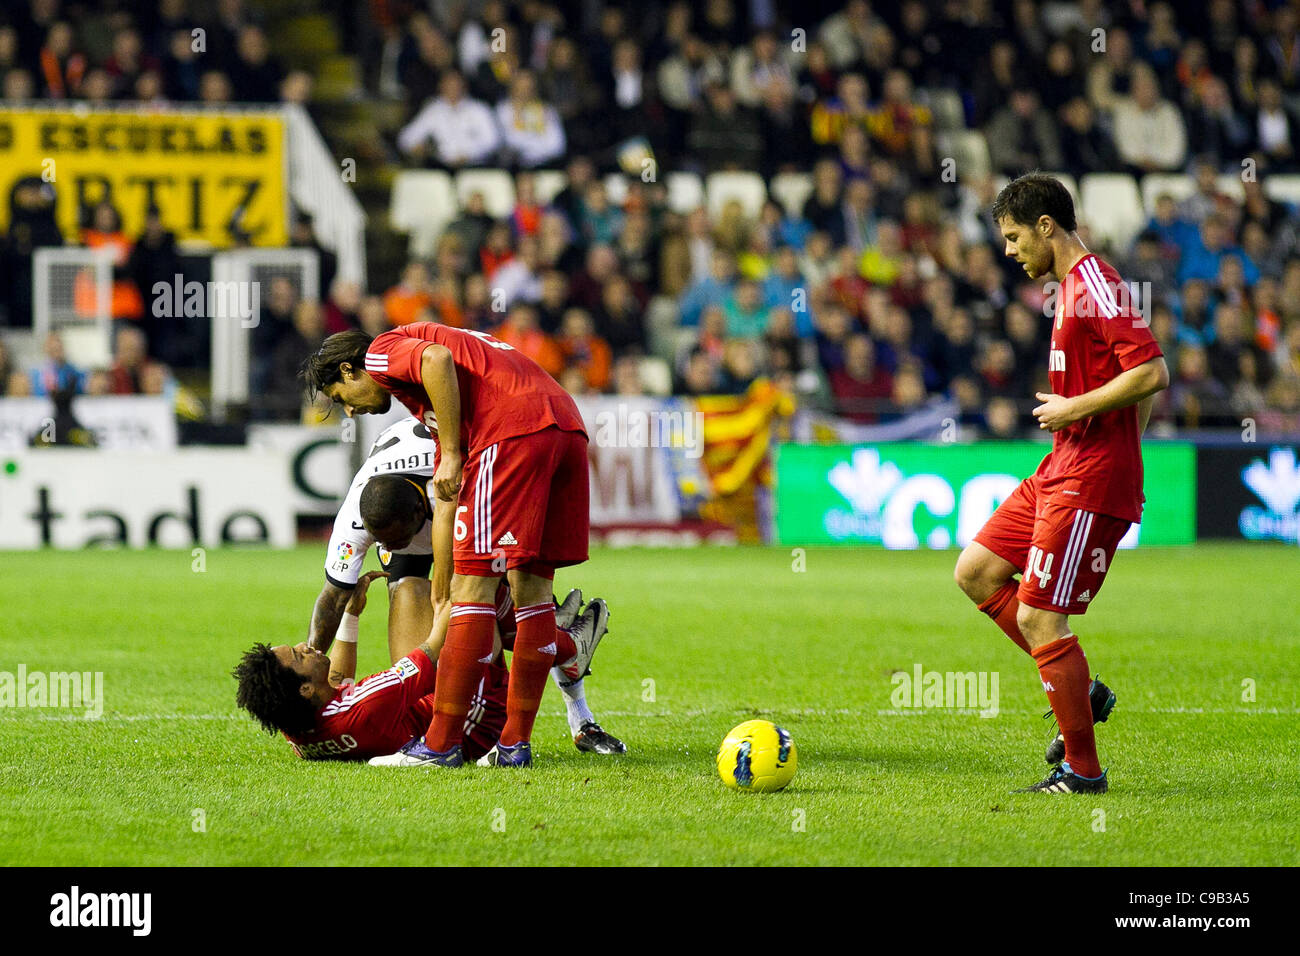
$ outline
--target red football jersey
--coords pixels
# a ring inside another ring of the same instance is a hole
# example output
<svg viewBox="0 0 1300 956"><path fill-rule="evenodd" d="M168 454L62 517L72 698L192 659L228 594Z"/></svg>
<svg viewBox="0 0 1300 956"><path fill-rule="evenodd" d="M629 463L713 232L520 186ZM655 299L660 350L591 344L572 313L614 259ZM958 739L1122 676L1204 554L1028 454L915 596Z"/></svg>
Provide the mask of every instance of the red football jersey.
<svg viewBox="0 0 1300 956"><path fill-rule="evenodd" d="M386 670L338 689L336 696L319 711L313 731L300 737L285 735L297 755L305 759L359 760L394 753L411 739L425 733L433 714L436 666L419 648ZM491 746L504 723L507 674L500 656L486 670L473 697L464 728L467 740L473 740L481 753Z"/></svg>
<svg viewBox="0 0 1300 956"><path fill-rule="evenodd" d="M532 434L554 425L569 431L587 432L573 398L545 370L511 346L479 331L457 329L431 322L412 323L382 334L373 340L365 356L365 370L430 428L437 429L436 419L419 370L424 349L433 342L449 349L457 370L462 418L462 438L466 452L478 451L506 438Z"/></svg>
<svg viewBox="0 0 1300 956"><path fill-rule="evenodd" d="M1063 281L1054 318L1049 355L1049 380L1053 393L1071 398L1098 388L1124 372L1163 354L1115 269L1088 253L1072 268ZM1143 471L1137 404L1080 420L1054 434L1052 451L1037 468L1043 494L1060 504L1135 522L1141 521Z"/></svg>

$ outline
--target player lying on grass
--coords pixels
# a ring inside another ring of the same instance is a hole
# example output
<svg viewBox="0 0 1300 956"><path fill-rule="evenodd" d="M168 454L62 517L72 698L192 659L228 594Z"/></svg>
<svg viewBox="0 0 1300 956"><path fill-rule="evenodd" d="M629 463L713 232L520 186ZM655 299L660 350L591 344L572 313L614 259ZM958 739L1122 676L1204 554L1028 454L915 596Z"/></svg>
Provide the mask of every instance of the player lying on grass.
<svg viewBox="0 0 1300 956"><path fill-rule="evenodd" d="M437 464L437 435L424 425L409 419L393 424L381 432L355 477L335 519L325 562L325 582L314 604L308 639L309 648L326 652L343 616L345 606L370 547L377 545L381 566L388 574L388 634L390 661L397 662L432 634L440 644L445 637L451 608L449 600L454 510L450 502L431 501L425 487ZM625 744L602 729L587 705L582 674L567 674L557 665L550 670L565 702L569 727L579 751L614 755L626 752ZM511 641L514 633L513 603L504 582L497 595L497 623ZM570 628L581 610L582 594L575 589L557 610L557 627Z"/></svg>
<svg viewBox="0 0 1300 956"><path fill-rule="evenodd" d="M1088 251L1078 237L1072 196L1057 179L1030 173L1003 187L991 210L1005 241L1005 254L1016 259L1032 279L1049 275L1060 283L1053 322L1048 367L1051 392L1035 394L1041 404L1032 410L1042 429L1053 433L1052 450L996 511L959 558L954 574L961 589L1035 662L1060 731L1048 748L1047 762L1057 764L1048 777L1026 791L1057 793L1102 793L1109 787L1097 753L1093 724L1107 719L1116 697L1102 682L1090 680L1088 663L1069 622L1069 615L1083 615L1099 593L1118 545L1132 523L1140 521L1143 500L1140 440L1149 418L1154 394L1169 385L1169 374L1159 346L1114 269Z"/></svg>
<svg viewBox="0 0 1300 956"><path fill-rule="evenodd" d="M256 644L244 654L232 674L238 682L237 703L259 721L269 733L282 732L300 758L308 759L372 760L392 754L423 731L432 715L440 646L433 640L426 641L386 670L355 683L358 626L370 582L386 573L374 570L360 577L349 598L331 657L302 643L295 646ZM471 760L481 757L494 745L505 724L509 677L499 643L488 661L482 663L471 706L463 726L466 754ZM593 649L598 642L590 639L607 611L597 598L576 621L560 653L573 652L573 666L584 670L591 658L578 647Z"/></svg>
<svg viewBox="0 0 1300 956"><path fill-rule="evenodd" d="M431 483L439 500L456 503L450 616L434 713L423 741L413 743L406 754L426 766L453 767L462 765L461 732L482 657L490 655L494 620L493 597L504 574L516 603L517 634L505 729L487 759L495 766L523 767L531 764L530 738L548 672L555 660L552 585L555 569L587 561L589 530L589 469L585 426L573 398L540 366L508 345L485 334L419 321L373 338L356 330L333 334L303 365L308 387L341 405L347 414L385 412L395 395L418 420L439 431L440 460Z"/></svg>

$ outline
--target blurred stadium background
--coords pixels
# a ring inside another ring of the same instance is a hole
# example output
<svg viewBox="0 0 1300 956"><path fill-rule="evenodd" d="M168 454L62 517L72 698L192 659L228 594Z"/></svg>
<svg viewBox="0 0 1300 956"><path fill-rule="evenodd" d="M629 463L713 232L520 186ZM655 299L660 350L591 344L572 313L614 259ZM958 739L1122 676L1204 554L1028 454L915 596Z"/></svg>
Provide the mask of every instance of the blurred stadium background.
<svg viewBox="0 0 1300 956"><path fill-rule="evenodd" d="M1083 238L1136 284L1175 378L1151 419L1143 544L1187 544L1201 537L1296 540L1300 517L1300 42L1296 3L806 2L556 3L455 0L10 0L0 12L0 237L0 549L116 544L193 547L252 540L284 547L319 533L382 422L341 422L306 401L295 370L327 333L428 319L491 332L531 355L578 397L594 434L599 420L704 421L702 447L616 435L592 445L594 531L606 543L778 542L943 547L963 543L1045 450L1029 413L1046 382L1044 290L1007 261L986 210L1005 179L1034 167L1058 173L1077 197Z"/></svg>

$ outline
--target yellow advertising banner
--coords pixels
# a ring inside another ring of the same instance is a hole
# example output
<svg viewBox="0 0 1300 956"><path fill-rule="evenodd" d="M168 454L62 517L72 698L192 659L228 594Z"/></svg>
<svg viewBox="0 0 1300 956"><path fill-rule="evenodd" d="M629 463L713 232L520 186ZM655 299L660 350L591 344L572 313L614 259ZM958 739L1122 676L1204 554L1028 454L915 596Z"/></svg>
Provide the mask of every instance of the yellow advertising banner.
<svg viewBox="0 0 1300 956"><path fill-rule="evenodd" d="M181 240L202 240L222 249L234 244L236 232L248 233L254 245L271 246L287 244L288 218L284 121L278 113L150 112L80 110L0 109L0 229L8 230L11 191L18 180L38 176L56 189L56 219L65 237L74 241L93 207L107 197L121 215L125 233L134 240L142 230L147 208L156 204L166 226Z"/></svg>

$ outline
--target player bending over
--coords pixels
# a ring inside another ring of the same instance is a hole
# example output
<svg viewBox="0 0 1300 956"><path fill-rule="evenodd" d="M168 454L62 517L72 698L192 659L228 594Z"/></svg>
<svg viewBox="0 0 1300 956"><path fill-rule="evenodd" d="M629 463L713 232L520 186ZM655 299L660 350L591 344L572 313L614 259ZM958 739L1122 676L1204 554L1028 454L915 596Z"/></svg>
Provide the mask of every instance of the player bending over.
<svg viewBox="0 0 1300 956"><path fill-rule="evenodd" d="M1061 283L1053 321L1048 367L1051 394L1035 393L1041 404L1032 410L1042 429L1053 433L1052 450L992 516L960 556L954 574L959 586L1036 664L1060 732L1048 750L1048 762L1057 764L1048 778L1025 790L1055 793L1102 793L1108 782L1098 759L1093 724L1107 718L1116 698L1104 684L1090 680L1087 660L1070 626L1069 615L1084 613L1098 594L1122 536L1141 518L1143 469L1139 442L1150 415L1153 395L1169 385L1168 368L1144 318L1133 307L1115 269L1088 251L1078 237L1072 197L1057 179L1033 172L1010 183L998 194L991 212L1005 240L1005 254L1018 260L1031 278L1050 276Z"/></svg>
<svg viewBox="0 0 1300 956"><path fill-rule="evenodd" d="M441 646L448 625L454 505L430 499L425 487L436 467L438 450L436 434L423 424L409 419L391 425L378 435L366 459L355 475L334 522L325 562L325 582L313 608L308 640L309 648L327 652L368 551L377 543L381 567L388 573L388 635L390 659L395 663L433 634ZM582 675L566 674L558 664L550 670L565 702L568 723L577 749L600 754L625 754L626 745L602 729L588 707ZM513 604L504 584L497 595L498 625L506 632L506 648L512 647L514 630ZM583 595L575 589L556 610L557 628L571 629L580 612ZM604 621L600 621L592 639L598 642L604 634ZM365 505L369 505L381 517L367 521ZM398 490L380 493L379 488Z"/></svg>
<svg viewBox="0 0 1300 956"><path fill-rule="evenodd" d="M462 729L482 660L491 655L495 594L504 570L515 600L517 631L505 725L500 740L483 761L494 766L528 766L531 762L530 738L548 671L555 661L555 608L551 591L555 568L584 562L588 557L589 511L587 435L572 397L535 362L489 335L423 322L391 330L372 340L359 330L334 334L304 364L308 386L342 405L347 414L385 412L395 394L418 420L439 431L440 458L432 482L439 501L455 501L451 610L434 713L423 741L415 740L403 752L421 766L459 767L463 762Z"/></svg>

